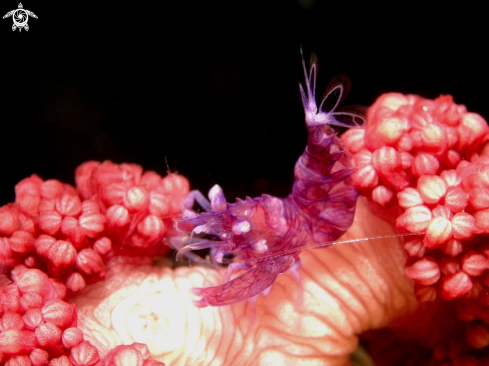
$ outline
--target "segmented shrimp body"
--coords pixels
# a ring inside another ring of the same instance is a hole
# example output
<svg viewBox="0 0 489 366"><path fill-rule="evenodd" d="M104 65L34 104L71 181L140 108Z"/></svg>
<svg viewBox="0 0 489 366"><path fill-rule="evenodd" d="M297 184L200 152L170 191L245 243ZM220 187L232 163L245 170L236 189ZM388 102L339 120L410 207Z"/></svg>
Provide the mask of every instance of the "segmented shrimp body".
<svg viewBox="0 0 489 366"><path fill-rule="evenodd" d="M224 277L224 284L213 287L191 289L193 293L201 297L195 302L196 306L217 306L233 304L247 299L253 303L259 294L267 294L278 275L289 270L300 287L300 278L297 271L300 267L299 253L307 247L327 247L352 225L358 191L349 184L349 177L354 172L349 163L350 155L329 125L356 127L362 126L365 121L360 108L336 109L348 91L349 85L347 77L336 77L330 83L319 108L315 101L315 87L317 72L317 59L313 53L309 73L303 63L306 91L300 86L308 134L307 148L295 165L295 179L291 195L284 199L264 194L260 197L240 199L235 203L227 203L219 186L214 186L209 193L210 202L209 212L199 213L185 209L182 219L177 222L178 230L191 232L190 238L178 254L210 247L213 259L219 263L230 263ZM234 271L247 271L231 280ZM214 236L217 240L211 240L201 236L206 234Z"/></svg>

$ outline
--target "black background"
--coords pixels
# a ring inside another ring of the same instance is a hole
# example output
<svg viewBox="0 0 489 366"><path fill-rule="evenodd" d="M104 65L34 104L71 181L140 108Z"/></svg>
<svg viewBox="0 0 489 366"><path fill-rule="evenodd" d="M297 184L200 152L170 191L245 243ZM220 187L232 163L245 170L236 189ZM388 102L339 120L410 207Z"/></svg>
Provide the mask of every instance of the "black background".
<svg viewBox="0 0 489 366"><path fill-rule="evenodd" d="M434 6L430 8L395 5L386 8L318 0L301 0L297 2L245 1L205 1L85 2L44 2L24 0L24 8L33 11L39 19L29 19L30 31L11 31L12 18L0 20L0 129L0 205L14 200L14 184L35 172L44 179L56 178L73 185L75 168L84 161L109 159L117 163L132 162L165 175L167 158L171 169L188 177L192 187L206 192L216 182L222 186L229 200L266 193L281 196L288 195L293 179L293 166L305 147L306 135L297 84L302 75L299 48L302 43L306 56L315 48L319 58L319 95L335 73L346 73L352 78L353 88L345 104L371 105L380 94L391 91L419 94L432 99L442 94L452 94L456 102L489 119L487 42L488 24L485 8ZM2 15L18 7L18 2L5 0L0 3Z"/></svg>

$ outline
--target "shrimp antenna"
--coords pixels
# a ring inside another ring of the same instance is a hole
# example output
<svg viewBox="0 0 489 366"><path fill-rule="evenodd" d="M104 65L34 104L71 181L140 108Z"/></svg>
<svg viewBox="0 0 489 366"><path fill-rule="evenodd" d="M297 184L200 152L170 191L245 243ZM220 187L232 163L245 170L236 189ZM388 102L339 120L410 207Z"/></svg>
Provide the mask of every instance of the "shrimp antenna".
<svg viewBox="0 0 489 366"><path fill-rule="evenodd" d="M301 83L299 81L299 87L301 95L302 101L306 114L306 116L308 112L313 113L317 113L317 107L315 99L315 93L317 74L318 68L317 57L314 51L311 56L310 67L309 73L308 72L303 53L302 47L301 45L300 50L301 56L307 96L305 92ZM307 123L307 117L306 120Z"/></svg>
<svg viewBox="0 0 489 366"><path fill-rule="evenodd" d="M301 45L300 49L306 90L306 92L299 81L299 87L302 101L305 113L305 118L306 124L310 126L326 125L333 125L350 128L363 127L366 123L366 108L359 106L354 106L338 108L340 104L349 92L351 88L351 83L348 75L340 74L333 77L328 86L318 109L315 98L317 74L318 74L318 61L316 53L312 52L308 72Z"/></svg>
<svg viewBox="0 0 489 366"><path fill-rule="evenodd" d="M320 243L312 245L302 246L285 251L278 254L274 254L267 256L260 257L259 260L246 260L242 262L244 263L262 262L261 261L277 257L288 255L295 253L300 252L306 249L314 249L328 247L334 245L349 244L367 241L398 238L402 237L415 236L421 236L424 234L408 233L404 233L402 234L395 234L391 235L377 236L365 238L361 238L338 241ZM224 263L232 263L232 261L221 262Z"/></svg>

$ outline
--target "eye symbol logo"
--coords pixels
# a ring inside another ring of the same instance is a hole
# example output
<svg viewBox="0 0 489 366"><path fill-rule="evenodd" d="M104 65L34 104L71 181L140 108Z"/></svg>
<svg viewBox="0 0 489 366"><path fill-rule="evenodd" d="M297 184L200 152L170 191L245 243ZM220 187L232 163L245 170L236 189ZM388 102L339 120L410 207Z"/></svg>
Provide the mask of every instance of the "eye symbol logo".
<svg viewBox="0 0 489 366"><path fill-rule="evenodd" d="M39 17L32 12L28 10L24 9L22 3L19 3L18 8L11 11L4 15L3 18L4 19L8 17L12 16L13 21L12 30L14 31L18 28L20 33L23 27L27 32L29 29L29 27L27 23L30 16L37 19Z"/></svg>

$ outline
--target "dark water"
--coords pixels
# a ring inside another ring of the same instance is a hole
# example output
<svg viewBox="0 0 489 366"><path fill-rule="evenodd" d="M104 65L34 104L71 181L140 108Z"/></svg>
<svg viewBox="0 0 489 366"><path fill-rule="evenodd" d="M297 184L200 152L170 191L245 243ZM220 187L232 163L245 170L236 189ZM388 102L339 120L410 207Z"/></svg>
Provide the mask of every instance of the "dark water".
<svg viewBox="0 0 489 366"><path fill-rule="evenodd" d="M366 7L360 8L327 1L302 0L298 2L206 1L187 1L103 2L23 2L24 8L34 12L39 19L29 19L30 31L11 31L12 18L0 20L1 77L0 92L1 162L0 205L14 200L13 186L21 179L35 172L44 179L54 178L74 184L74 168L86 160L106 160L137 163L165 175L167 158L171 169L187 176L192 186L206 192L214 183L220 183L229 199L266 193L283 196L289 193L293 178L293 165L305 146L306 134L297 83L301 75L299 45L303 44L305 54L316 48L319 58L319 91L324 90L330 77L341 72L351 76L353 88L345 103L369 105L383 92L394 91L419 94L431 98L451 93L457 102L489 118L486 87L489 79L485 58L487 20L482 8L427 9L393 5L388 9ZM2 1L0 13L4 14L18 6L16 1Z"/></svg>

